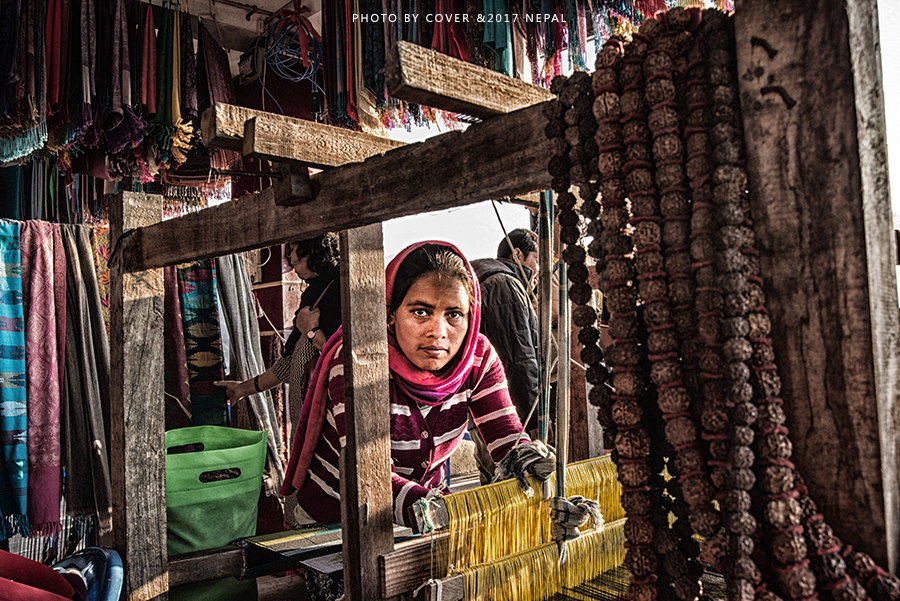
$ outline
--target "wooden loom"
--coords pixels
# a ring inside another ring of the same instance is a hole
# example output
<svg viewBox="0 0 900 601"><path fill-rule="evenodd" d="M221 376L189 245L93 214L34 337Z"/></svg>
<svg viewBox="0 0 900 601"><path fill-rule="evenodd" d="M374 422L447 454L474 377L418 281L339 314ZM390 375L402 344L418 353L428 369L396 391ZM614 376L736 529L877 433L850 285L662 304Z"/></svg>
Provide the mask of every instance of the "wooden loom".
<svg viewBox="0 0 900 601"><path fill-rule="evenodd" d="M883 117L877 47L875 0L851 3L829 1L797 5L761 0L738 0L736 25L741 86L748 158L763 263L767 266L766 291L779 355L796 358L782 377L798 406L809 410L789 415L793 429L809 433L794 452L824 512L844 540L866 550L882 564L897 569L898 514L897 339L898 319L890 211L885 184ZM317 174L310 182L316 202L285 207L276 205L299 198L283 186L160 224L159 197L126 193L111 203L114 240L132 227L136 231L120 242L111 273L112 358L111 453L115 500L113 545L127 562L128 599L165 599L171 577L184 578L184 572L166 558L164 489L163 420L158 400L162 395L162 291L148 270L180 262L266 246L335 229L343 231L345 331L359 352L347 362L348 383L356 408L348 417L347 490L343 491L345 581L348 599L385 598L380 566L395 552L391 533L387 422L374 409L386 393L386 346L383 332L364 319L384 305L383 255L379 222L394 217L527 193L550 186L545 164L549 152L540 107L531 107L417 144ZM839 170L822 156L846 157ZM789 108L773 85L787 93L793 102ZM780 240L802 240L800 247L785 247ZM440 107L442 90L426 103Z"/></svg>

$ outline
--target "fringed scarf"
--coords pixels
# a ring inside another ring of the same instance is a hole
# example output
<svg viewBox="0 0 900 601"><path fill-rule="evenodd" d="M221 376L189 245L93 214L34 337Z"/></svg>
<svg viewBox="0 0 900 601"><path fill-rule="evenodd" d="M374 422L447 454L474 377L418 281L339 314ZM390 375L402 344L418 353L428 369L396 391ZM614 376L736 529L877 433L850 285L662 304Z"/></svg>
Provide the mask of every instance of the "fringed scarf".
<svg viewBox="0 0 900 601"><path fill-rule="evenodd" d="M29 471L27 441L26 380L24 313L22 294L20 223L0 220L0 264L2 268L3 291L0 295L0 372L4 376L0 389L0 485L0 539L5 539L17 533L28 536L29 530L27 516L27 492Z"/></svg>
<svg viewBox="0 0 900 601"><path fill-rule="evenodd" d="M431 46L432 49L462 60L466 62L470 62L470 56L465 25L454 18L451 23L446 20L434 24L434 34ZM435 7L436 13L447 15L468 15L465 0L437 0Z"/></svg>
<svg viewBox="0 0 900 601"><path fill-rule="evenodd" d="M66 255L65 398L64 422L66 426L64 435L66 476L65 482L67 515L78 517L97 516L99 533L111 531L112 498L109 465L109 431L105 416L109 415L109 388L107 384L110 378L109 347L104 325L88 230L82 226L60 225Z"/></svg>
<svg viewBox="0 0 900 601"><path fill-rule="evenodd" d="M181 304L191 399L192 425L228 425L228 408L225 389L212 384L224 379L224 362L216 288L216 275L214 262L209 259L179 266L177 270Z"/></svg>
<svg viewBox="0 0 900 601"><path fill-rule="evenodd" d="M475 285L468 330L463 345L455 359L452 369L440 375L421 370L409 361L400 348L392 332L388 329L388 358L391 377L391 386L397 386L421 404L436 406L460 390L473 370L485 364L492 347L488 344L478 345L481 308L480 291L475 273L465 256L453 245L442 241L425 241L408 246L388 264L385 275L386 283L386 308L390 307L394 284L397 272L404 259L413 251L426 244L435 244L448 247L463 259ZM343 360L337 352L343 345L341 328L328 340L312 375L294 437L291 455L286 473L288 477L281 489L281 495L289 495L303 486L320 437L328 403L328 389L330 368Z"/></svg>
<svg viewBox="0 0 900 601"><path fill-rule="evenodd" d="M61 388L62 362L59 358L64 357L65 299L65 256L59 226L44 221L25 221L22 226L22 270L23 296L26 320L25 347L28 394L28 447L29 473L27 503L29 525L32 535L47 536L59 532L61 526L60 511L62 457L61 428Z"/></svg>
<svg viewBox="0 0 900 601"><path fill-rule="evenodd" d="M198 106L200 113L217 102L233 104L237 102L230 73L230 69L226 52L214 39L204 24L201 21L199 34L198 75ZM241 161L242 157L240 153L234 151L218 149L213 154L211 166L215 168L227 168Z"/></svg>

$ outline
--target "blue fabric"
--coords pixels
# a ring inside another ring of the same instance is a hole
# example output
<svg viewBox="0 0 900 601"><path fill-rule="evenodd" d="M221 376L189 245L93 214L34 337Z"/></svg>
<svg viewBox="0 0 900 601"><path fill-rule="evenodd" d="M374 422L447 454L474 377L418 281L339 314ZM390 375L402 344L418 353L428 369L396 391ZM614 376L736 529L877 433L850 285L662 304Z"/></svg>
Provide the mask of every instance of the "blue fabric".
<svg viewBox="0 0 900 601"><path fill-rule="evenodd" d="M0 441L2 445L2 456L0 460L0 540L18 533L28 537L28 524L26 516L26 505L28 474L26 388L24 313L21 273L20 227L18 222L2 220L0 224Z"/></svg>
<svg viewBox="0 0 900 601"><path fill-rule="evenodd" d="M497 70L508 76L513 76L512 59L512 53L510 49L511 27L511 20L508 13L506 0L484 0L484 13L485 17L484 28L484 45L494 51L497 61Z"/></svg>

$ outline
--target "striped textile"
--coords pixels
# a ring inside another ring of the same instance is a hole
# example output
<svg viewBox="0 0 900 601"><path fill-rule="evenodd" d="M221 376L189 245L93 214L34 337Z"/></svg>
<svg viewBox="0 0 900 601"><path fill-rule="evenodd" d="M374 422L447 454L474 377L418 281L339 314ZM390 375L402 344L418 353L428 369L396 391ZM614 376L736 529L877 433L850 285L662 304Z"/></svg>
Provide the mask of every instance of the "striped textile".
<svg viewBox="0 0 900 601"><path fill-rule="evenodd" d="M408 526L408 510L415 501L425 496L431 488L440 487L446 478L446 461L464 438L470 413L486 442L493 461L499 462L513 446L521 430L521 422L510 400L502 364L485 336L479 335L478 341L479 351L485 351L483 364L476 365L460 390L436 407L421 404L397 386L393 377L390 382L392 485L394 500L394 522ZM331 355L327 366L329 398L320 440L308 470L308 476L297 494L298 504L320 523L340 522L339 495L339 452L345 445L343 357L340 344Z"/></svg>
<svg viewBox="0 0 900 601"><path fill-rule="evenodd" d="M61 525L60 514L62 454L61 429L61 358L64 352L65 304L65 254L58 225L40 221L27 221L22 223L22 243L21 252L23 295L25 314L25 349L28 396L28 437L29 475L27 499L27 514L32 535L46 536L59 532Z"/></svg>
<svg viewBox="0 0 900 601"><path fill-rule="evenodd" d="M228 408L225 388L214 386L213 382L224 379L224 365L218 304L216 296L216 272L213 260L202 260L178 266L177 270L190 390L191 402L192 426L209 425L228 426Z"/></svg>
<svg viewBox="0 0 900 601"><path fill-rule="evenodd" d="M29 532L26 515L27 501L28 471L25 340L21 269L20 227L18 222L2 220L0 224L0 311L0 441L2 448L0 455L0 539L5 539L17 533L28 536Z"/></svg>

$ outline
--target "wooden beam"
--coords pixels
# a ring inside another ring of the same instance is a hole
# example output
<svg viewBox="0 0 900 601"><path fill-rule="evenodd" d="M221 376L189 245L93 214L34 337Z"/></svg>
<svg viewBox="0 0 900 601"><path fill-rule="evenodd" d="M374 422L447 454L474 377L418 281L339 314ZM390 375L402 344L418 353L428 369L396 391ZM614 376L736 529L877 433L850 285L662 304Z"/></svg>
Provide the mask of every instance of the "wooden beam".
<svg viewBox="0 0 900 601"><path fill-rule="evenodd" d="M228 577L236 577L240 575L244 562L241 549L232 546L176 556L168 561L169 579L169 586L172 587Z"/></svg>
<svg viewBox="0 0 900 601"><path fill-rule="evenodd" d="M545 168L550 145L543 132L545 120L539 105L471 126L465 131L450 132L367 159L364 163L346 165L315 174L312 179L316 195L315 201L291 207L275 207L273 190L269 188L257 194L249 194L231 202L140 229L124 241L125 268L133 271L279 244L287 241L384 221L397 217L461 206L493 198L501 198L548 188L551 180Z"/></svg>
<svg viewBox="0 0 900 601"><path fill-rule="evenodd" d="M113 496L113 545L123 558L127 580L126 594L129 601L162 600L167 599L168 586L165 489L164 419L163 404L163 273L159 270L123 273L120 253L115 253L110 264L110 335L111 341L110 424L111 441L110 462ZM125 230L157 223L162 217L162 197L124 192L110 198L110 235L117 241Z"/></svg>
<svg viewBox="0 0 900 601"><path fill-rule="evenodd" d="M350 601L372 600L381 596L378 558L393 549L393 501L390 476L390 416L385 404L388 397L388 352L386 331L384 262L382 228L380 223L341 232L342 328L343 332L346 444L341 453L341 519L343 536L344 596Z"/></svg>
<svg viewBox="0 0 900 601"><path fill-rule="evenodd" d="M458 601L465 598L465 581L463 575L458 574L436 581L431 581L426 584L419 590L418 595L409 594L408 598L414 601Z"/></svg>
<svg viewBox="0 0 900 601"><path fill-rule="evenodd" d="M448 574L450 531L442 530L421 538L397 544L394 550L379 557L381 587L385 597L392 597L413 591L429 578L442 578Z"/></svg>
<svg viewBox="0 0 900 601"><path fill-rule="evenodd" d="M360 162L369 157L403 146L404 143L364 133L233 105L217 103L205 111L200 119L204 144L212 148L222 148L241 152L245 155L275 160L287 159L301 161L320 168L338 166L354 162ZM245 122L256 119L251 138L245 137Z"/></svg>
<svg viewBox="0 0 900 601"><path fill-rule="evenodd" d="M774 3L769 0L738 0L736 12L737 57L753 215L785 405L793 442L794 460L821 512L841 540L869 553L880 564L896 572L900 539L900 486L898 482L900 415L898 392L898 303L891 237L891 209L888 195L885 134L879 56L871 51L878 43L876 0L822 0L804 3Z"/></svg>
<svg viewBox="0 0 900 601"><path fill-rule="evenodd" d="M416 44L401 41L394 44L387 56L385 67L385 82L390 96L432 107L484 119L514 111L551 100L554 96L550 91L486 68L467 63Z"/></svg>

